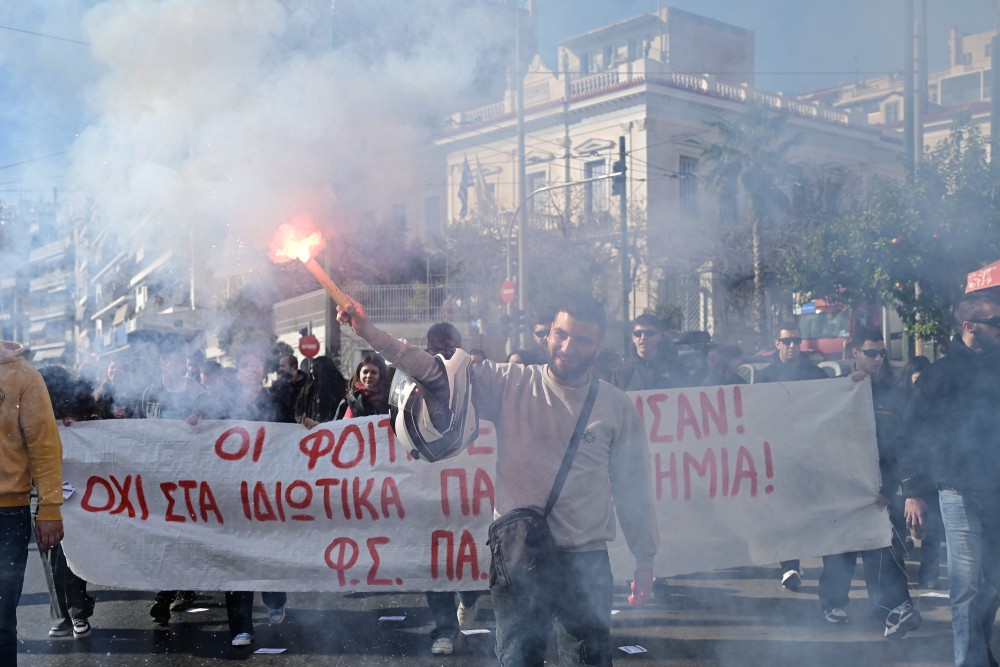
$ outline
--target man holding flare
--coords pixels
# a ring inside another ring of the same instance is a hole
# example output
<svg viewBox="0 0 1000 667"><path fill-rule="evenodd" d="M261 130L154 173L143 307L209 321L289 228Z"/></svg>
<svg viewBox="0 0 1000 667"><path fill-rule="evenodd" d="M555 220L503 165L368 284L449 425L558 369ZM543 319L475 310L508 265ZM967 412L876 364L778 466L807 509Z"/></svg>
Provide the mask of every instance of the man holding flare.
<svg viewBox="0 0 1000 667"><path fill-rule="evenodd" d="M636 562L634 600L640 604L652 593L652 562L659 542L646 432L631 399L610 384L600 382L592 411L561 493L547 519L558 550L551 582L528 603L511 597L502 586L495 562L491 565L490 580L496 618L496 652L502 666L543 665L549 629L555 626L560 665L611 665L610 629L613 583L606 543L615 538L615 511ZM495 481L495 517L517 508L543 509L591 385L590 368L600 348L606 322L603 307L591 298L568 300L557 310L547 339L548 363L540 366L486 362L472 368L473 401L477 414L495 423L498 451ZM386 359L436 395L447 389L447 377L432 355L372 325L360 304L351 299L338 307L338 318Z"/></svg>

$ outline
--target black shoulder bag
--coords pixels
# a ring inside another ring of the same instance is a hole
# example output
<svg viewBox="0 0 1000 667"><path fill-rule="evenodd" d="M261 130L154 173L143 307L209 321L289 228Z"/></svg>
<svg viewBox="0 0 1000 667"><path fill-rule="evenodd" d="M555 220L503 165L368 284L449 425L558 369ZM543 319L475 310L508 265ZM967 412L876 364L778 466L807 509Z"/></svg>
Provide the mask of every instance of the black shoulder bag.
<svg viewBox="0 0 1000 667"><path fill-rule="evenodd" d="M595 377L592 382L565 455L550 493L543 514L531 508L518 508L504 514L491 524L488 533L488 542L491 551L490 588L518 592L531 591L548 580L548 569L554 565L556 546L547 522L547 517L553 508L564 484L580 441L589 419L598 389L599 380Z"/></svg>

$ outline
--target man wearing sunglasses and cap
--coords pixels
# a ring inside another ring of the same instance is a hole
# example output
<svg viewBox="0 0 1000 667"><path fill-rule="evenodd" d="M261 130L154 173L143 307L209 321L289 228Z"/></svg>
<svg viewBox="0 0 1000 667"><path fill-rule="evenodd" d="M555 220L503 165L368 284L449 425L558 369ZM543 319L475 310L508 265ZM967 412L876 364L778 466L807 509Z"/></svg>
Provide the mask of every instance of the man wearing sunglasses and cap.
<svg viewBox="0 0 1000 667"><path fill-rule="evenodd" d="M882 486L875 498L875 503L888 509L893 529L891 546L857 552L842 553L823 557L823 571L819 579L819 596L825 620L840 625L849 621L846 610L849 600L849 593L858 555L862 557L870 611L877 620L884 622L884 636L891 640L899 639L920 626L922 620L910 597L904 559L905 550L901 541L905 531L902 502L897 493L901 479L899 461L901 414L900 396L892 380L882 330L860 328L849 341L848 348L855 362L849 379L858 383L870 377L876 428L876 437Z"/></svg>
<svg viewBox="0 0 1000 667"><path fill-rule="evenodd" d="M807 359L801 352L802 335L798 325L793 323L786 323L780 327L775 341L776 353L771 364L761 370L754 379L756 383L783 382L828 378L826 373ZM800 560L781 561L781 586L792 591L798 591L801 584Z"/></svg>
<svg viewBox="0 0 1000 667"><path fill-rule="evenodd" d="M928 367L920 376L905 411L903 440L907 445L902 484L907 526L919 530L925 525L925 501L937 489L946 536L955 664L959 667L998 665L989 648L1000 596L1000 442L1000 297L983 290L965 294L953 310L958 331L949 347L948 354Z"/></svg>

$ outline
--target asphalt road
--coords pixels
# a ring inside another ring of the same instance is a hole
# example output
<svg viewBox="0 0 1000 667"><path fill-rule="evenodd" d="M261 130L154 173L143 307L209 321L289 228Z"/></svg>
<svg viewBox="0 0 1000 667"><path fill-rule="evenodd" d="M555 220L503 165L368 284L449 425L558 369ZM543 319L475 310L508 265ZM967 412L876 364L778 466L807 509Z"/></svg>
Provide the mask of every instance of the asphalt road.
<svg viewBox="0 0 1000 667"><path fill-rule="evenodd" d="M19 614L20 667L210 665L247 660L258 666L350 665L355 666L495 665L492 632L461 637L454 656L432 656L429 651L432 622L422 594L343 595L290 593L287 618L282 625L270 626L259 597L255 606L256 640L250 649L231 649L222 593L204 593L196 605L206 610L175 613L168 629L154 629L148 614L152 593L99 588L93 591L98 600L91 637L82 640L49 638L48 598L37 553L33 545ZM913 591L925 619L922 627L897 643L884 640L881 627L868 613L863 580L854 579L850 625L831 625L822 618L815 591L821 560L804 560L806 577L799 593L786 592L777 584L778 566L742 568L671 579L671 596L637 610L628 608L624 586L616 593L612 640L614 647L640 645L647 652L629 655L615 648L615 664L667 665L673 667L793 667L834 665L848 667L937 667L953 664L948 598L920 596L927 591ZM480 600L480 615L474 627L493 631L493 617L488 596ZM284 648L286 652L275 655L254 654L258 648ZM379 621L381 616L406 616L403 621Z"/></svg>

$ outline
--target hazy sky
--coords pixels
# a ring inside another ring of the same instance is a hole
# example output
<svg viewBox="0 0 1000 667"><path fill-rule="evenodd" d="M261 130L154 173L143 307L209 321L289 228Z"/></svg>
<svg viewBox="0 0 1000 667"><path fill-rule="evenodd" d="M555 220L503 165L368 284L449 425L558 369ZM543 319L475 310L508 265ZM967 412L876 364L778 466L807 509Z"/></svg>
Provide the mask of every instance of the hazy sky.
<svg viewBox="0 0 1000 667"><path fill-rule="evenodd" d="M797 93L855 79L857 71L862 77L901 69L903 46L903 0L675 0L666 4L650 0L536 0L542 52L550 66L555 65L555 42L653 9L665 4L755 30L759 88ZM0 3L0 109L0 199L16 197L18 192L47 192L59 184L66 165L48 155L69 150L78 134L96 119L92 100L101 70L87 45L37 36L14 30L39 32L71 40L87 41L81 20L97 0L10 0ZM996 0L927 0L930 31L928 39L931 70L939 68L947 63L947 33L952 24L969 33L996 26ZM412 0L383 0L382 9L396 1L413 8ZM132 42L129 47L138 50L146 47L140 42ZM216 0L224 3L251 0Z"/></svg>

